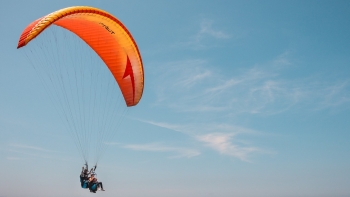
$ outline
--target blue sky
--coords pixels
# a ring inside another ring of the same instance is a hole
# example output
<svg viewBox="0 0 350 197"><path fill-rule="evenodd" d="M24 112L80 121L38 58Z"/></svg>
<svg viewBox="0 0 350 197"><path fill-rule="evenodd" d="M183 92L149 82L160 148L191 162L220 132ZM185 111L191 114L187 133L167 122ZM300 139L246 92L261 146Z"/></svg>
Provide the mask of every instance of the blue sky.
<svg viewBox="0 0 350 197"><path fill-rule="evenodd" d="M275 197L306 196L310 197L335 196L350 196L348 184L350 180L350 126L348 122L350 106L350 26L349 21L350 5L348 1L132 1L62 1L53 2L41 1L1 1L0 12L1 38L0 93L0 158L2 183L0 187L0 197L39 196L88 196L88 191L81 189L77 177L83 162L69 135L65 130L36 74L21 51L16 49L19 36L26 25L38 18L59 9L75 5L87 5L106 10L121 20L130 31L138 44L143 59L145 72L145 88L143 97L139 105L130 109L116 137L108 142L109 147L99 165L98 176L107 191L95 194L101 196L170 196L197 197L208 196L228 197L235 196L249 197L264 196Z"/></svg>

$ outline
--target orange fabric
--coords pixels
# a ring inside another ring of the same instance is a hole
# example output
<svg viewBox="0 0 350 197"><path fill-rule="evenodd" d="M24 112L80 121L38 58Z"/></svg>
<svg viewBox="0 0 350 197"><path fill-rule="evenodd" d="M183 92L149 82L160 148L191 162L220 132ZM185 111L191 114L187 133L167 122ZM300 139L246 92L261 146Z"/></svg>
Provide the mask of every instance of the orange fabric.
<svg viewBox="0 0 350 197"><path fill-rule="evenodd" d="M41 33L41 32L52 24L55 24L73 32L83 40L98 54L108 67L119 85L127 105L128 106L133 106L138 103L142 96L144 84L144 77L142 61L137 45L131 35L122 23L116 18L104 11L95 8L79 6L67 8L54 12L31 23L23 32L19 41L18 48L25 46L29 42Z"/></svg>

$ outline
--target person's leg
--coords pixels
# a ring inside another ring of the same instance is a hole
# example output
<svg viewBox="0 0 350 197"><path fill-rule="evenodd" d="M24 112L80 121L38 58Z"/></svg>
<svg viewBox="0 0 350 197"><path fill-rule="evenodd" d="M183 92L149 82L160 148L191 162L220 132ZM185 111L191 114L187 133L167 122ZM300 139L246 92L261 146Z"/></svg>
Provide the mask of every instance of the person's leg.
<svg viewBox="0 0 350 197"><path fill-rule="evenodd" d="M99 182L98 184L100 187L102 191L104 191L103 187L102 182Z"/></svg>

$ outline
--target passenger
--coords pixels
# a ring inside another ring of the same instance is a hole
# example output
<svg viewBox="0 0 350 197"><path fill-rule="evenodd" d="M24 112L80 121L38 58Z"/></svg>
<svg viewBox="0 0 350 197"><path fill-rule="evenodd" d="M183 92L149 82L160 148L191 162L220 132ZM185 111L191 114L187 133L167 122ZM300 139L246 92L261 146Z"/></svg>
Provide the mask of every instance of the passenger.
<svg viewBox="0 0 350 197"><path fill-rule="evenodd" d="M98 182L97 177L96 179L95 174L91 174L91 176L88 181L89 181L89 186L90 192L96 193L97 189L100 188L101 188L101 191L106 191L103 188L102 182Z"/></svg>

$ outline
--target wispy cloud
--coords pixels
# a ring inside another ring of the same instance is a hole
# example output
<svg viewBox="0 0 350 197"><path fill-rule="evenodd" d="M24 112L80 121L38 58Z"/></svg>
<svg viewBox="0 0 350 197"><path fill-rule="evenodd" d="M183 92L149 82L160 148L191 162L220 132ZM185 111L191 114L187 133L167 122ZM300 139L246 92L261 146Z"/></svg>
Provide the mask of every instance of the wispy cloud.
<svg viewBox="0 0 350 197"><path fill-rule="evenodd" d="M231 133L211 133L205 135L197 136L197 139L202 142L203 142L208 146L212 148L222 154L235 157L244 161L249 161L248 159L248 155L255 152L263 152L259 148L248 146L243 147L233 143L231 138L234 138L235 134Z"/></svg>
<svg viewBox="0 0 350 197"><path fill-rule="evenodd" d="M206 59L191 59L155 64L151 72L155 77L152 86L156 96L153 107L166 108L175 113L179 114L175 124L171 119L167 122L143 121L153 125L183 133L196 142L212 149L223 155L230 156L245 161L249 161L250 156L256 153L265 154L270 152L251 144L244 144L238 143L243 139L253 137L255 130L234 126L244 117L272 116L290 111L303 113L317 110L350 109L350 85L347 79L338 79L326 77L326 74L316 73L310 76L299 75L298 67L288 51L287 51L266 62L248 65L244 68L234 69L228 65L226 71L221 70L213 63ZM191 44L199 46L205 44L205 39L229 39L229 35L214 29L212 21L207 21L202 24L198 33L194 36ZM193 122L185 125L184 122Z"/></svg>
<svg viewBox="0 0 350 197"><path fill-rule="evenodd" d="M206 78L210 77L211 73L210 71L206 70L202 71L204 72L195 73L195 75L191 75L191 77L188 77L179 82L179 84L185 87L190 87L196 84L196 82L200 82L200 81L205 79Z"/></svg>
<svg viewBox="0 0 350 197"><path fill-rule="evenodd" d="M242 82L243 82L243 80L235 79L230 79L226 81L225 81L221 84L220 84L215 87L208 88L208 89L204 91L208 93L211 92L215 92L215 93L227 90L228 89L235 85L237 85Z"/></svg>
<svg viewBox="0 0 350 197"><path fill-rule="evenodd" d="M260 132L246 128L223 123L200 124L193 123L191 124L171 124L162 122L148 121L142 121L156 126L157 126L185 134L194 140L203 143L203 145L209 147L218 152L225 155L234 157L239 159L243 161L249 161L249 156L253 153L267 153L263 150L252 146L247 143L243 144L238 142L243 140L238 136L242 134L249 135L254 135L262 133ZM150 146L142 146L137 148L148 150L157 150L158 146L154 147L152 143Z"/></svg>
<svg viewBox="0 0 350 197"><path fill-rule="evenodd" d="M206 36L210 36L219 39L226 39L230 38L230 35L223 31L222 30L214 29L213 25L214 21L212 20L205 19L201 22L200 27L200 31L197 33L196 38L199 40Z"/></svg>
<svg viewBox="0 0 350 197"><path fill-rule="evenodd" d="M166 146L161 144L155 143L151 143L153 144L133 144L122 146L125 148L140 151L162 152L169 152L174 154L176 154L169 157L170 158L178 158L185 157L189 158L194 157L200 155L200 152L196 150L192 149L176 147Z"/></svg>
<svg viewBox="0 0 350 197"><path fill-rule="evenodd" d="M178 125L166 123L161 122L149 121L142 121L156 126L157 126L169 129L180 132L184 132L183 127L182 127Z"/></svg>
<svg viewBox="0 0 350 197"><path fill-rule="evenodd" d="M10 144L11 147L19 148L22 149L31 150L43 152L59 152L57 151L50 150L35 146L31 146L18 144Z"/></svg>
<svg viewBox="0 0 350 197"><path fill-rule="evenodd" d="M160 127L183 133L187 135L194 136L205 133L209 133L215 131L219 131L227 133L242 134L260 134L260 132L252 129L247 128L229 124L225 123L203 123L197 124L199 123L183 124L173 124L162 122L144 120L140 120L140 121L154 125Z"/></svg>
<svg viewBox="0 0 350 197"><path fill-rule="evenodd" d="M347 81L344 81L329 85L324 88L323 89L321 93L322 94L324 95L324 99L321 101L322 105L321 104L320 109L325 108L334 107L343 106L346 104L350 104L350 89L349 82Z"/></svg>
<svg viewBox="0 0 350 197"><path fill-rule="evenodd" d="M192 49L205 49L214 45L216 40L226 40L232 37L230 35L224 31L216 27L214 27L214 21L212 20L205 19L200 22L199 27L199 28L196 34L190 37L189 41L182 42L178 45L183 46L189 47Z"/></svg>
<svg viewBox="0 0 350 197"><path fill-rule="evenodd" d="M8 149L8 152L24 155L30 156L33 157L48 159L59 160L65 160L60 158L59 158L53 155L47 154L42 154L38 153L28 152L22 150ZM14 158L16 157L11 157Z"/></svg>
<svg viewBox="0 0 350 197"><path fill-rule="evenodd" d="M287 52L264 64L255 65L235 73L233 75L223 74L215 70L215 66L210 66L210 62L203 60L189 60L167 63L165 69L159 70L161 76L160 81L154 84L155 90L158 96L156 105L164 105L175 110L185 112L211 112L231 114L241 114L241 113L270 115L284 112L291 109L301 109L306 110L335 108L341 106L349 106L350 100L350 86L347 80L337 80L339 81L326 80L321 76L315 76L304 78L290 79L283 74L291 68L292 62L288 57Z"/></svg>
<svg viewBox="0 0 350 197"><path fill-rule="evenodd" d="M26 155L32 157L36 157L41 158L58 160L62 160L62 158L58 158L57 155L57 154L61 152L43 148L36 146L25 145L19 144L8 144L9 148L6 149L6 151L12 153L16 155L20 154L21 156ZM20 160L24 159L22 157L14 156L9 156L8 159L11 160Z"/></svg>
<svg viewBox="0 0 350 197"><path fill-rule="evenodd" d="M208 63L204 60L200 59L190 59L192 60L177 61L173 62L169 62L158 67L152 73L157 76L158 81L154 82L156 83L151 86L157 88L155 92L157 96L157 101L153 104L161 104L164 102L168 102L170 98L180 98L189 99L197 97L197 92L192 90L204 83L209 82L212 74L213 73L209 70L202 67ZM194 92L191 94L183 95L178 95L179 92L176 90L190 91ZM158 84L161 83L162 85Z"/></svg>

